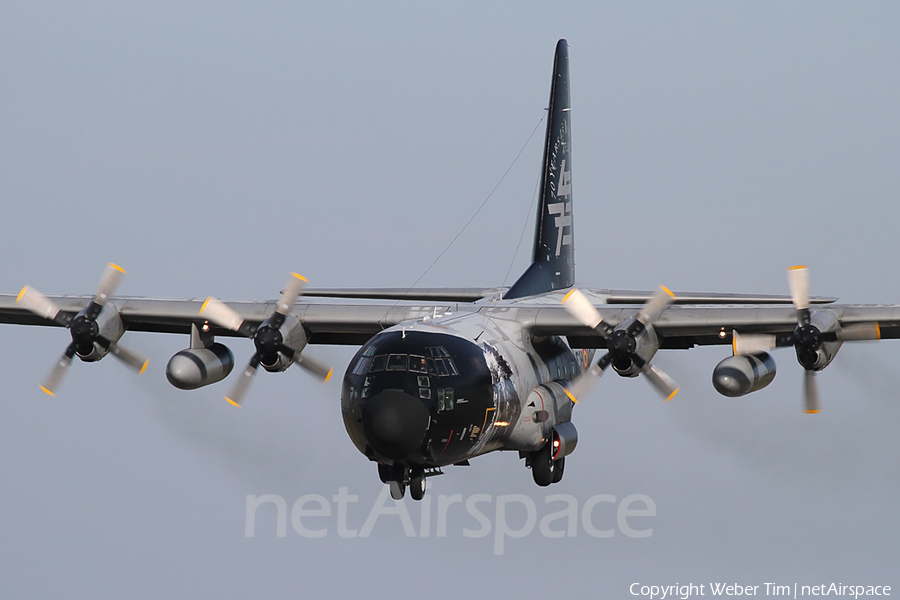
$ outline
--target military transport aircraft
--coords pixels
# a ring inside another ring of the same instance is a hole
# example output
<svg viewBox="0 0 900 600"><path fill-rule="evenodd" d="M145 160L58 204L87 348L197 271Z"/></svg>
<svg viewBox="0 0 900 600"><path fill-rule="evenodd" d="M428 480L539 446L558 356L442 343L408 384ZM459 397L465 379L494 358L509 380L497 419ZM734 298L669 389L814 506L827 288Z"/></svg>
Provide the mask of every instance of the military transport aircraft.
<svg viewBox="0 0 900 600"><path fill-rule="evenodd" d="M511 287L494 289L325 289L304 291L306 279L292 273L277 302L223 302L213 298L176 300L112 296L125 271L110 263L94 296L45 296L28 285L17 295L0 295L0 322L66 327L72 340L40 388L54 396L74 357L90 363L111 354L142 374L148 361L119 343L126 330L187 335L190 345L170 358L165 375L178 388L193 389L219 382L233 370L233 354L214 337L243 336L252 339L256 350L226 399L240 406L260 365L268 372L282 372L294 364L327 382L333 371L305 350L310 343L362 345L344 374L340 404L347 433L360 452L377 464L379 476L398 500L408 487L414 500L423 498L427 477L494 450L517 450L540 487L561 481L566 457L574 450L578 436L571 420L573 407L609 367L624 378L642 375L668 401L679 391L674 380L650 362L658 350L713 344L732 345L732 353L713 370L713 384L724 396L739 396L764 388L776 374L771 348L792 346L805 373L805 410L811 414L820 410L815 374L830 364L844 341L900 338L900 306L837 305L832 298L810 297L807 268L795 266L788 270L789 296L694 293L674 293L662 286L653 292L574 289L573 195L568 46L560 39L555 53L532 264ZM605 351L595 364L592 357L597 349Z"/></svg>

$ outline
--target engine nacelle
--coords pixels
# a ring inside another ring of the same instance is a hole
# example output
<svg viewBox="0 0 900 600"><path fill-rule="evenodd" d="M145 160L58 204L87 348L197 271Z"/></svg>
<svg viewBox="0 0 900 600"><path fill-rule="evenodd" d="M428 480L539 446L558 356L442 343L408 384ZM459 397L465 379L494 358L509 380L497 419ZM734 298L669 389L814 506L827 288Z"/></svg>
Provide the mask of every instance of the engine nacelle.
<svg viewBox="0 0 900 600"><path fill-rule="evenodd" d="M97 316L93 323L86 318L88 308L83 309L74 319L70 327L73 332L82 329L84 333L89 333L101 336L110 342L118 342L124 333L124 328L116 308L110 304L106 304ZM98 361L108 354L109 350L108 346L97 341L83 345L79 344L76 350L76 354L82 361L89 362Z"/></svg>
<svg viewBox="0 0 900 600"><path fill-rule="evenodd" d="M612 368L622 377L637 377L641 372L641 367L633 360L632 355L640 358L643 363L649 362L654 356L658 350L660 345L658 338L652 325L639 324L639 331L633 338L625 333L638 321L635 317L627 319L617 326L610 336L608 345L612 359Z"/></svg>
<svg viewBox="0 0 900 600"><path fill-rule="evenodd" d="M832 362L841 346L842 341L823 341L818 349L814 351L803 348L802 344L797 344L795 348L797 355L798 361L804 368L816 371L822 370ZM840 326L836 316L831 310L817 310L812 313L809 323L821 333L830 333L839 330Z"/></svg>
<svg viewBox="0 0 900 600"><path fill-rule="evenodd" d="M728 397L739 397L766 387L774 378L776 374L776 366L774 360L770 354L763 352L752 354L730 356L721 361L714 369L712 379L715 389L721 394Z"/></svg>
<svg viewBox="0 0 900 600"><path fill-rule="evenodd" d="M267 372L282 372L288 369L293 364L294 360L279 352L274 357L274 362L268 364L265 359L261 360L260 364Z"/></svg>
<svg viewBox="0 0 900 600"><path fill-rule="evenodd" d="M578 439L577 430L570 420L556 425L553 430L551 439L552 447L552 457L554 461L564 457L573 452L577 444Z"/></svg>
<svg viewBox="0 0 900 600"><path fill-rule="evenodd" d="M215 343L205 348L192 348L183 350L175 354L167 364L166 373L167 378L172 385L178 388L187 390L199 388L222 380L231 372L234 366L234 358L230 349L219 343Z"/></svg>

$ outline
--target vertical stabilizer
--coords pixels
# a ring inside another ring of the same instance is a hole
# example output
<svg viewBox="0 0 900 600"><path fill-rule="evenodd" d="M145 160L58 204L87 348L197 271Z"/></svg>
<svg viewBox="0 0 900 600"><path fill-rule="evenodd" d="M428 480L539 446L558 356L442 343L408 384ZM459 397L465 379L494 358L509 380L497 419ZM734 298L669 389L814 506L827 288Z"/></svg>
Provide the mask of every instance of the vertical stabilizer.
<svg viewBox="0 0 900 600"><path fill-rule="evenodd" d="M505 298L517 298L570 287L574 284L574 250L571 175L571 139L568 43L563 39L557 43L549 105L549 117L543 156L540 200L538 204L532 264L505 294Z"/></svg>

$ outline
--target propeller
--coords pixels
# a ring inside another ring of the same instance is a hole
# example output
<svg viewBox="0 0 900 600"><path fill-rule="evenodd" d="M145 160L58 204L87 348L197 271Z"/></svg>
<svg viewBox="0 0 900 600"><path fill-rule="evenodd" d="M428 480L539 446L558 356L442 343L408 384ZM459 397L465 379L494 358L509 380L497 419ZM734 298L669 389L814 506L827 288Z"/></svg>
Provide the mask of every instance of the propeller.
<svg viewBox="0 0 900 600"><path fill-rule="evenodd" d="M245 321L236 311L217 299L210 297L205 301L200 310L201 315L220 326L252 339L255 345L256 350L246 368L230 394L224 397L232 404L239 407L260 365L276 365L280 354L292 360L294 364L327 382L334 370L328 365L312 357L306 355L286 344L281 329L286 319L306 285L307 279L296 273L291 273L272 314L257 327Z"/></svg>
<svg viewBox="0 0 900 600"><path fill-rule="evenodd" d="M600 358L598 363L573 380L566 392L570 399L577 403L577 398L587 393L596 383L609 365L624 365L627 369L634 366L668 402L680 389L673 379L659 368L651 364L649 360L658 348L658 343L653 327L663 312L675 299L674 294L662 284L641 308L636 316L626 320L614 327L604 321L601 314L586 296L578 289L571 290L562 300L564 307L582 324L593 329L607 341L607 353Z"/></svg>
<svg viewBox="0 0 900 600"><path fill-rule="evenodd" d="M40 386L43 391L54 397L76 354L84 360L98 360L108 351L141 375L146 369L149 361L139 354L102 335L101 331L109 322L108 318L98 324L98 318L126 272L119 266L109 262L103 273L95 293L89 305L74 316L65 312L53 301L31 286L24 286L18 295L16 302L37 316L53 321L69 330L72 340L56 364ZM112 331L119 331L117 339L123 331L120 322L112 326ZM96 343L104 349L103 354L95 356Z"/></svg>
<svg viewBox="0 0 900 600"><path fill-rule="evenodd" d="M822 311L810 312L809 286L809 272L806 266L800 265L791 267L787 271L791 299L796 312L797 324L794 330L788 334L739 334L733 331L733 351L735 355L769 351L773 348L791 346L795 349L798 361L805 371L803 388L804 410L808 415L820 412L819 392L815 374L829 364L831 359L822 360L820 351L825 343L841 343L847 341L866 341L877 340L881 338L880 328L877 322L854 324L841 326L830 311ZM817 326L815 322L817 314L827 315ZM830 326L822 331L822 322Z"/></svg>

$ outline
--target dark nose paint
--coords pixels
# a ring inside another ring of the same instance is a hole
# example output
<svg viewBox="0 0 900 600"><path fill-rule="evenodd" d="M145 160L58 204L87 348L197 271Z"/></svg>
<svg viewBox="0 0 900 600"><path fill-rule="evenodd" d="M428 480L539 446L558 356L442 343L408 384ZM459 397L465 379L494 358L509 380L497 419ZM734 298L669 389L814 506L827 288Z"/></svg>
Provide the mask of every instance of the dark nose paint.
<svg viewBox="0 0 900 600"><path fill-rule="evenodd" d="M387 457L395 459L404 458L419 448L423 441L428 425L429 413L428 409L422 401L402 391L388 389L368 398L362 409L362 419L368 441L374 450Z"/></svg>

